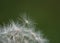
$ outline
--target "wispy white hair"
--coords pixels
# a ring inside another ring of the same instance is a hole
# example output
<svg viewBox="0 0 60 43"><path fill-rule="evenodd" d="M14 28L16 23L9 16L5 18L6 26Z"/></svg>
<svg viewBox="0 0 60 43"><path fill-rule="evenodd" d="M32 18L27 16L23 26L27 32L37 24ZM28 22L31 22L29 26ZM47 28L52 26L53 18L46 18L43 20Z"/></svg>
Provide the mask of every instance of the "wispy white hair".
<svg viewBox="0 0 60 43"><path fill-rule="evenodd" d="M38 33L34 31L34 27L29 24L28 20L25 20L26 24L31 26L31 28L29 27L24 26L26 25L20 25L19 23L15 23L13 22L9 25L7 26L2 27L4 28L0 28L0 43L47 43L47 39L43 38L41 33L40 32Z"/></svg>

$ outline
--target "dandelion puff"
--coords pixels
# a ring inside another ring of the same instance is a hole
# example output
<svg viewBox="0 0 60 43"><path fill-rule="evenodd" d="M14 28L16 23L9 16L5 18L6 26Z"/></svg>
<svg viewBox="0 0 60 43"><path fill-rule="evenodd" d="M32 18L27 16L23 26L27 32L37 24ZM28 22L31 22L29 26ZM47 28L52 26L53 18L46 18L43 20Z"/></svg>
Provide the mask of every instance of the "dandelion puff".
<svg viewBox="0 0 60 43"><path fill-rule="evenodd" d="M24 19L24 23L26 23L21 26L20 24L17 24L13 22L11 22L11 24L7 26L4 26L4 28L0 28L1 29L0 32L0 42L3 43L47 43L47 39L43 38L41 34L42 33L38 33L34 31L34 27L33 27L29 24L33 24L31 23L26 19ZM30 28L31 27L26 27L25 24L27 24L27 25L32 27Z"/></svg>

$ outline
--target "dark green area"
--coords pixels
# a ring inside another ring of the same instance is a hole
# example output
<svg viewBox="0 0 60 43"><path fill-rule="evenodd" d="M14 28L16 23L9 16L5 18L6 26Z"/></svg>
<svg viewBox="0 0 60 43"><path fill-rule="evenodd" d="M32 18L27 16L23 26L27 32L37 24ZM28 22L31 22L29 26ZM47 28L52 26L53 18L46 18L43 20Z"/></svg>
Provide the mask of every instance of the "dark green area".
<svg viewBox="0 0 60 43"><path fill-rule="evenodd" d="M50 43L59 43L60 41L59 37L60 37L59 33L60 35L59 30L60 32L60 8L59 10L60 6L59 7L60 3L59 5L60 1L54 0L0 0L0 24L6 23L10 20L9 19L17 20L15 19L22 13L26 13L38 23L37 28L38 26L39 30L42 30L45 35L46 37L47 35L47 37L50 41Z"/></svg>

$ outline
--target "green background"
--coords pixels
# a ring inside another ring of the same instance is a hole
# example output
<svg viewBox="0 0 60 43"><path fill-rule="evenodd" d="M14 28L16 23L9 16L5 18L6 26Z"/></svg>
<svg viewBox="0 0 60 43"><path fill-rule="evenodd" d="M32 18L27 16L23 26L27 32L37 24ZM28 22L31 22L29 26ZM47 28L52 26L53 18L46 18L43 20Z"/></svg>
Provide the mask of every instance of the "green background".
<svg viewBox="0 0 60 43"><path fill-rule="evenodd" d="M59 7L60 3L59 5L60 2L57 0L0 0L0 24L2 25L4 23L8 23L9 19L11 19L16 20L16 19L21 13L25 13L31 17L31 19L32 17L34 21L35 20L38 25L37 24L38 29L36 30L42 30L45 36L46 37L51 41L48 43L59 43L60 41L59 37L60 37L59 33L60 35L59 30L60 32L60 14L59 16L60 12L60 8L59 10L60 6Z"/></svg>

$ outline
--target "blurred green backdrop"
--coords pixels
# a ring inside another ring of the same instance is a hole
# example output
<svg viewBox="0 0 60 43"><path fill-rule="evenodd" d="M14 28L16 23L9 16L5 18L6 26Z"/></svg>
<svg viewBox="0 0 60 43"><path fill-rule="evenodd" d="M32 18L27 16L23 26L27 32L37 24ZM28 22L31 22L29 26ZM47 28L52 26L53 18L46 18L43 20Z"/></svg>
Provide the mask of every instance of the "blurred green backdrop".
<svg viewBox="0 0 60 43"><path fill-rule="evenodd" d="M60 15L59 17L60 12L59 14L60 10L59 7L60 9L59 2L60 1L54 0L0 0L0 24L3 25L1 24L6 23L10 20L8 19L13 19L14 20L22 13L26 13L38 23L37 28L38 26L38 30L42 30L44 34L50 41L50 43L59 43L60 41L59 37L60 37L59 33L60 35L59 30L60 32L60 22L59 24L60 20Z"/></svg>

